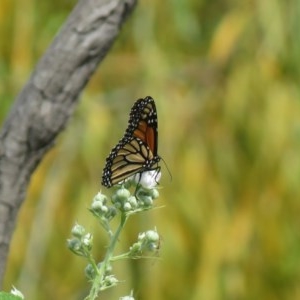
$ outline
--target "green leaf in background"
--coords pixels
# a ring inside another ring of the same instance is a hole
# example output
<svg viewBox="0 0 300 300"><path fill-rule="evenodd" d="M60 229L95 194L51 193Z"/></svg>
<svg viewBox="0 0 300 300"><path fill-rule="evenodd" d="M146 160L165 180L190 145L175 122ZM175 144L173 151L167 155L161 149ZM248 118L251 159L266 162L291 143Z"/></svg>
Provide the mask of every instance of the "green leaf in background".
<svg viewBox="0 0 300 300"><path fill-rule="evenodd" d="M22 300L23 298L12 294L10 293L4 292L0 292L0 300Z"/></svg>

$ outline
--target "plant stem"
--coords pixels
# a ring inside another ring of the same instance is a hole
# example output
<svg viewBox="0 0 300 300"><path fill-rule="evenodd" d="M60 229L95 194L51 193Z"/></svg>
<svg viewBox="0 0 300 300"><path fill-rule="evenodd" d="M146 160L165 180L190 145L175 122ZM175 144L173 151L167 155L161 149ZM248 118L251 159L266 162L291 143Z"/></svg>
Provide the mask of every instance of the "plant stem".
<svg viewBox="0 0 300 300"><path fill-rule="evenodd" d="M111 235L110 243L109 244L104 260L102 261L100 269L96 268L97 272L95 277L93 280L91 289L89 295L84 299L87 300L95 300L97 297L100 291L105 289L109 287L110 286L105 285L105 278L107 274L107 270L109 267L112 256L113 258L113 253L117 242L121 233L122 229L123 229L128 218L128 216L125 212L121 212L120 221L120 223L115 233L116 234ZM93 258L92 261L90 260L90 264L91 262L94 268L94 266L92 262L93 261L94 262Z"/></svg>

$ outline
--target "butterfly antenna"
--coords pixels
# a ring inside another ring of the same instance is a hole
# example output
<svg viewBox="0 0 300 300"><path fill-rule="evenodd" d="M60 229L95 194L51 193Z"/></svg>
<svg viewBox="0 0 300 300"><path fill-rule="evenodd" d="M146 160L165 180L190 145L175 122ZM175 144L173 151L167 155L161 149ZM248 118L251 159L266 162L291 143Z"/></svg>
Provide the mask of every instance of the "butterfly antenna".
<svg viewBox="0 0 300 300"><path fill-rule="evenodd" d="M172 175L164 159L161 157L161 159L164 163L164 165L165 165L168 172L170 176L171 182L172 180Z"/></svg>

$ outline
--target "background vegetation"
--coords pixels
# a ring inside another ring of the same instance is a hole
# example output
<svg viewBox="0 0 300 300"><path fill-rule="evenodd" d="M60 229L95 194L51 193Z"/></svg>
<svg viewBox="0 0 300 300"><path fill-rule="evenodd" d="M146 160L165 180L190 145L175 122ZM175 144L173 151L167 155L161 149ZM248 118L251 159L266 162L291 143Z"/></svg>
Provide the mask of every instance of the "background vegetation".
<svg viewBox="0 0 300 300"><path fill-rule="evenodd" d="M94 195L101 189L100 178L106 156L125 130L130 108L137 98L150 95L156 99L159 117L159 153L165 160L173 175L172 182L164 166L161 195L157 203L165 207L131 219L119 246L124 252L140 231L156 226L163 238L158 261L127 261L116 265L116 275L123 283L104 294L102 299L117 299L133 290L137 299L300 299L300 91L299 86L300 64L300 1L263 0L241 1L227 0L153 1L141 0L133 16L125 26L117 42L84 91L80 105L58 143L35 172L26 201L20 213L10 253L5 283L6 291L13 284L24 293L27 299L82 299L89 287L83 274L84 262L67 250L66 243L72 225L77 221L98 232L95 241L97 250L95 254L100 260L106 245L106 236L90 216L87 209ZM2 0L0 14L0 120L3 121L17 95L40 57L76 2L72 0L37 1L31 0Z"/></svg>

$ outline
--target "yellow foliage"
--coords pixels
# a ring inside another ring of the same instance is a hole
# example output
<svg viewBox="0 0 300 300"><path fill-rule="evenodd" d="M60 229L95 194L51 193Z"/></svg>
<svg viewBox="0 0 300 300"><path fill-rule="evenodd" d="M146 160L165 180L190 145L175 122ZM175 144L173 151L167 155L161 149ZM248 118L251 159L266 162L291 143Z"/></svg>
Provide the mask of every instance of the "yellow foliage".
<svg viewBox="0 0 300 300"><path fill-rule="evenodd" d="M163 165L163 176L158 204L165 207L129 221L127 232L120 241L120 251L126 251L135 236L142 230L156 227L162 238L159 260L148 262L127 261L115 266L117 278L125 282L103 295L103 299L115 299L133 290L137 299L299 299L300 263L299 259L300 167L300 100L299 76L300 70L299 3L290 1L283 5L280 1L251 1L244 5L232 1L184 1L140 1L134 14L124 27L116 44L86 88L78 108L54 149L50 151L33 176L26 201L22 207L12 245L5 282L6 290L14 285L23 292L27 299L82 299L88 288L83 272L84 263L67 250L66 243L72 225L77 221L98 233L95 237L95 254L100 261L107 244L106 236L90 216L87 209L94 195L100 190L111 193L100 186L100 179L106 156L122 135L127 125L129 109L137 98L151 95L157 102L159 134L159 152L172 172L172 181ZM73 4L69 1L40 2L15 0L13 5L6 3L1 8L0 31L7 39L6 43L1 42L0 49L3 58L0 62L0 71L3 76L0 93L3 100L2 118L12 102L41 54L46 48Z"/></svg>

